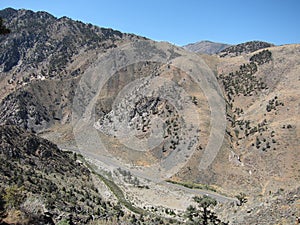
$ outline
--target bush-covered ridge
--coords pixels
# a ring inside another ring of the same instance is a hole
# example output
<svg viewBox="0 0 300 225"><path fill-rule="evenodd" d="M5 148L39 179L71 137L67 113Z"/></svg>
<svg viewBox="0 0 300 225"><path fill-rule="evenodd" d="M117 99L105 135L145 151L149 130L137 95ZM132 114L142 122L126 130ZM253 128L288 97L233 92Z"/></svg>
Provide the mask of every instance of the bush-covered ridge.
<svg viewBox="0 0 300 225"><path fill-rule="evenodd" d="M249 41L251 42L242 43L237 45L231 46L223 50L219 53L220 57L233 56L237 56L243 54L245 54L257 51L257 50L274 46L273 44L265 42L259 41Z"/></svg>

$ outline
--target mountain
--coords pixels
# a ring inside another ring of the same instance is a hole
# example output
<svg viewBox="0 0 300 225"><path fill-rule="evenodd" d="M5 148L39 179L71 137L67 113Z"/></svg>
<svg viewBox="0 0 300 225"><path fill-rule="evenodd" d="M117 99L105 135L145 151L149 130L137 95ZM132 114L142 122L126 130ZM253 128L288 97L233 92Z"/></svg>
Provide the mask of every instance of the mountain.
<svg viewBox="0 0 300 225"><path fill-rule="evenodd" d="M78 224L86 224L95 219L105 224L128 224L193 223L193 218L186 218L186 207L197 205L193 200L193 195L208 195L220 203L211 208L218 216L217 224L227 220L231 224L293 224L299 216L300 156L298 105L299 94L299 44L276 46L266 42L254 41L227 47L220 52L212 42L200 42L207 53L219 52L218 54L196 54L163 42L158 43L142 37L75 21L65 17L56 18L45 12L8 9L0 10L0 15L12 33L0 37L0 129L1 191L3 199L7 201L9 193L22 193L24 188L26 196L19 205L30 205L33 200L46 209L39 214L40 218L50 218L56 223L65 219ZM19 222L12 219L17 213L6 205L6 213L0 215L9 224ZM104 70L114 73L100 88L98 82ZM209 144L211 136L222 137L219 152L214 152L217 143ZM206 169L198 170L204 156L212 161ZM224 130L215 128L220 122L224 122ZM155 132L162 132L162 141L155 136ZM112 65L106 55L112 56L116 63ZM224 112L215 109L223 102ZM206 146L211 146L211 154L206 155ZM199 86L199 80L207 83ZM120 69L114 71L116 64Z"/></svg>
<svg viewBox="0 0 300 225"><path fill-rule="evenodd" d="M193 43L183 46L183 48L188 49L186 50L190 51L203 54L214 54L218 53L224 49L230 46L229 44L219 43L208 41L201 41L199 42Z"/></svg>
<svg viewBox="0 0 300 225"><path fill-rule="evenodd" d="M0 41L2 44L0 48L0 70L4 75L1 80L3 89L1 91L2 97L9 93L8 89L21 86L34 80L49 79L61 79L79 76L89 63L93 61L92 55L100 52L104 52L108 49L116 47L120 44L139 39L146 39L132 34L126 34L110 29L101 28L64 17L58 19L45 12L34 12L27 10L16 10L9 8L0 11L0 17L4 18L7 26L12 30L11 35L0 36Z"/></svg>

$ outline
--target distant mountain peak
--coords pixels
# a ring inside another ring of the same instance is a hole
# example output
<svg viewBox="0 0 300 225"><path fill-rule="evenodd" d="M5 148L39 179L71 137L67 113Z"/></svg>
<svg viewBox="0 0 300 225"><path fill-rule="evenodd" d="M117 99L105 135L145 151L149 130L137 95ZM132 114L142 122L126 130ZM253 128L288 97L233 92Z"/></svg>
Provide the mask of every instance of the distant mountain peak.
<svg viewBox="0 0 300 225"><path fill-rule="evenodd" d="M182 47L190 51L198 53L207 54L215 54L232 45L227 44L214 42L208 40L205 40L189 44Z"/></svg>

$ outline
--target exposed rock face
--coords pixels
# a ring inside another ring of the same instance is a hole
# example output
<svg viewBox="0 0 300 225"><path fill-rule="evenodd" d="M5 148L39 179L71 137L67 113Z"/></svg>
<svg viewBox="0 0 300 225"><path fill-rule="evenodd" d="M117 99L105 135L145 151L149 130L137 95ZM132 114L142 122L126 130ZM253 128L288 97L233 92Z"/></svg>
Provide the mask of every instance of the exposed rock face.
<svg viewBox="0 0 300 225"><path fill-rule="evenodd" d="M47 128L50 117L47 110L37 101L35 96L33 96L30 92L22 91L18 92L20 93L13 93L6 97L3 102L1 106L1 122L6 124L17 125L24 128L24 129L28 129L39 130L39 128Z"/></svg>

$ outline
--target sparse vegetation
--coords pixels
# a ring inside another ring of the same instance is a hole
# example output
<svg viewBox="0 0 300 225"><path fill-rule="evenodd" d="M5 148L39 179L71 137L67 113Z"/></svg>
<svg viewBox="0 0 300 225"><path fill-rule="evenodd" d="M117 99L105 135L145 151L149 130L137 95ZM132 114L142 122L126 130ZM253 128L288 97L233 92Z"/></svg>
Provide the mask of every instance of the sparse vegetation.
<svg viewBox="0 0 300 225"><path fill-rule="evenodd" d="M284 106L284 103L280 101L279 101L277 96L275 96L275 97L268 101L268 103L266 107L267 112L272 112L270 111L274 110L276 111L278 106Z"/></svg>
<svg viewBox="0 0 300 225"><path fill-rule="evenodd" d="M134 186L134 187L143 188L149 189L149 186L145 185L141 185L141 183L139 179L135 176L132 175L130 171L124 170L120 169L122 168L117 168L117 172L121 174L123 178L124 182L128 183Z"/></svg>
<svg viewBox="0 0 300 225"><path fill-rule="evenodd" d="M75 162L73 154L69 154L58 150L56 146L47 141L26 133L18 128L10 127L1 128L0 133L2 142L0 149L0 166L1 174L0 178L2 191L1 198L4 203L5 210L20 210L28 214L31 210L30 217L35 218L38 210L41 210L41 204L53 214L53 216L58 216L57 212L66 212L73 215L73 220L84 221L88 221L91 214L96 218L115 215L118 210L110 203L103 201L92 181L90 171L82 165ZM14 138L9 138L9 143L6 134L9 129ZM17 144L22 147L16 148ZM39 214L44 215L44 211Z"/></svg>
<svg viewBox="0 0 300 225"><path fill-rule="evenodd" d="M244 64L240 66L240 70L239 70L234 73L230 73L227 75L220 74L219 77L224 87L226 95L230 106L234 101L234 97L237 96L243 95L244 96L252 96L256 94L260 91L264 89L267 89L267 85L261 80L257 78L254 74L255 74L257 70L257 66L255 63L251 62L248 64Z"/></svg>
<svg viewBox="0 0 300 225"><path fill-rule="evenodd" d="M209 185L203 184L190 183L184 182L179 182L171 180L166 180L167 182L179 185L181 185L188 188L193 189L200 189L207 190L215 192L218 191L215 188Z"/></svg>

